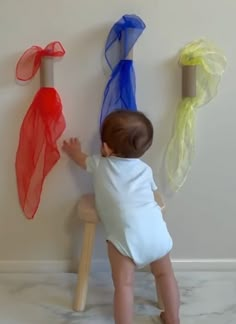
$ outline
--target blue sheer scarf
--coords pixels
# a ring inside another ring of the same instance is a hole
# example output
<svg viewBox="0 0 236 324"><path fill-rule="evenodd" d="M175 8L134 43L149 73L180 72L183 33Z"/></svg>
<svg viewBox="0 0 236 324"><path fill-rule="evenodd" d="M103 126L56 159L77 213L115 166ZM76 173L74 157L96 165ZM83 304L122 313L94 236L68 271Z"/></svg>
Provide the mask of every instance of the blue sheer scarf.
<svg viewBox="0 0 236 324"><path fill-rule="evenodd" d="M134 111L138 110L137 109L135 94L136 90L135 73L132 60L126 59L128 55L145 28L145 24L138 16L132 15L125 15L117 22L113 26L109 33L105 47L105 58L112 72L105 89L100 119L100 126L108 114L117 109L124 109Z"/></svg>

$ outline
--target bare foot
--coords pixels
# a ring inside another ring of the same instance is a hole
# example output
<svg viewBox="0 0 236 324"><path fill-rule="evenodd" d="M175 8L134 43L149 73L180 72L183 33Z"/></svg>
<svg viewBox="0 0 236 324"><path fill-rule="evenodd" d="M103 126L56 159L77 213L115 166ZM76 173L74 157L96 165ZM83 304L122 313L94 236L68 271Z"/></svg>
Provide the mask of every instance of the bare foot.
<svg viewBox="0 0 236 324"><path fill-rule="evenodd" d="M166 320L166 317L165 312L163 312L160 314L160 318L163 324L177 323L175 324L179 323L178 324L180 323L179 320L173 322L172 320L171 322Z"/></svg>

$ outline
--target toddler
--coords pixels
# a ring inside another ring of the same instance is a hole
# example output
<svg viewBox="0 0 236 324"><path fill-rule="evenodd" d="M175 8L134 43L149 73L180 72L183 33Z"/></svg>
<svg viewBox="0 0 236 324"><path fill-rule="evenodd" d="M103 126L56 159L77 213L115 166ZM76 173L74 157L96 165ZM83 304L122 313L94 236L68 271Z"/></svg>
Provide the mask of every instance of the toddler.
<svg viewBox="0 0 236 324"><path fill-rule="evenodd" d="M151 168L139 159L150 147L153 140L153 128L149 119L142 112L133 112L122 110L117 110L106 117L101 128L101 155L87 156L81 149L79 139L73 138L63 143L63 150L81 167L93 174L96 205L99 216L105 228L108 248L108 253L115 291L114 296L114 316L116 324L133 324L133 288L135 267L141 268L149 264L162 298L165 311L161 313L161 318L164 324L179 324L179 294L169 255L172 248L172 240L163 219L161 209L154 197L154 193L157 189L153 176Z"/></svg>

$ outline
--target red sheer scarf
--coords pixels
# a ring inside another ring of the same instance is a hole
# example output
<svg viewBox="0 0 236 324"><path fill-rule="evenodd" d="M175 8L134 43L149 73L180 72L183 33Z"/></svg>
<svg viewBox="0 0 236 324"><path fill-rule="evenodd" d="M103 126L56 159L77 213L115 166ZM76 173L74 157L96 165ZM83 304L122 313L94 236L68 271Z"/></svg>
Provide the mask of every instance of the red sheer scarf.
<svg viewBox="0 0 236 324"><path fill-rule="evenodd" d="M60 97L56 90L52 88L41 87L36 94L32 103L29 108L21 126L19 143L16 156L16 174L19 198L20 204L25 215L29 219L33 218L39 206L42 189L45 178L50 171L59 159L60 155L57 146L57 140L61 135L65 128L65 121L62 110L62 105ZM17 64L16 71L16 76L18 80L25 81L30 80L36 73L40 66L42 56L62 57L66 52L59 42L52 42L44 49L37 46L33 46L24 53Z"/></svg>

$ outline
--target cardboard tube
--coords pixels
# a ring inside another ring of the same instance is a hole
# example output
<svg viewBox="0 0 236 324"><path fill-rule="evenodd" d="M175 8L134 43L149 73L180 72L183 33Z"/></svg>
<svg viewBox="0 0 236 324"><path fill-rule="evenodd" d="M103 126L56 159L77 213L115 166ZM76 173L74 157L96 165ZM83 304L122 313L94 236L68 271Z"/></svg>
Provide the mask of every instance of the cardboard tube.
<svg viewBox="0 0 236 324"><path fill-rule="evenodd" d="M125 59L128 60L133 60L133 48L132 48Z"/></svg>
<svg viewBox="0 0 236 324"><path fill-rule="evenodd" d="M121 44L121 57L125 56L124 55L125 49L125 38L127 34L124 32L123 31L121 38L121 42L120 40ZM133 47L129 52L127 56L123 59L128 60L133 60Z"/></svg>
<svg viewBox="0 0 236 324"><path fill-rule="evenodd" d="M190 97L196 97L196 70L197 66L191 65L192 66L183 65L182 68L182 96L183 98Z"/></svg>
<svg viewBox="0 0 236 324"><path fill-rule="evenodd" d="M40 83L41 87L45 87L49 88L54 86L54 82L53 67L53 57L47 56L43 57L42 57L41 61L40 72Z"/></svg>

